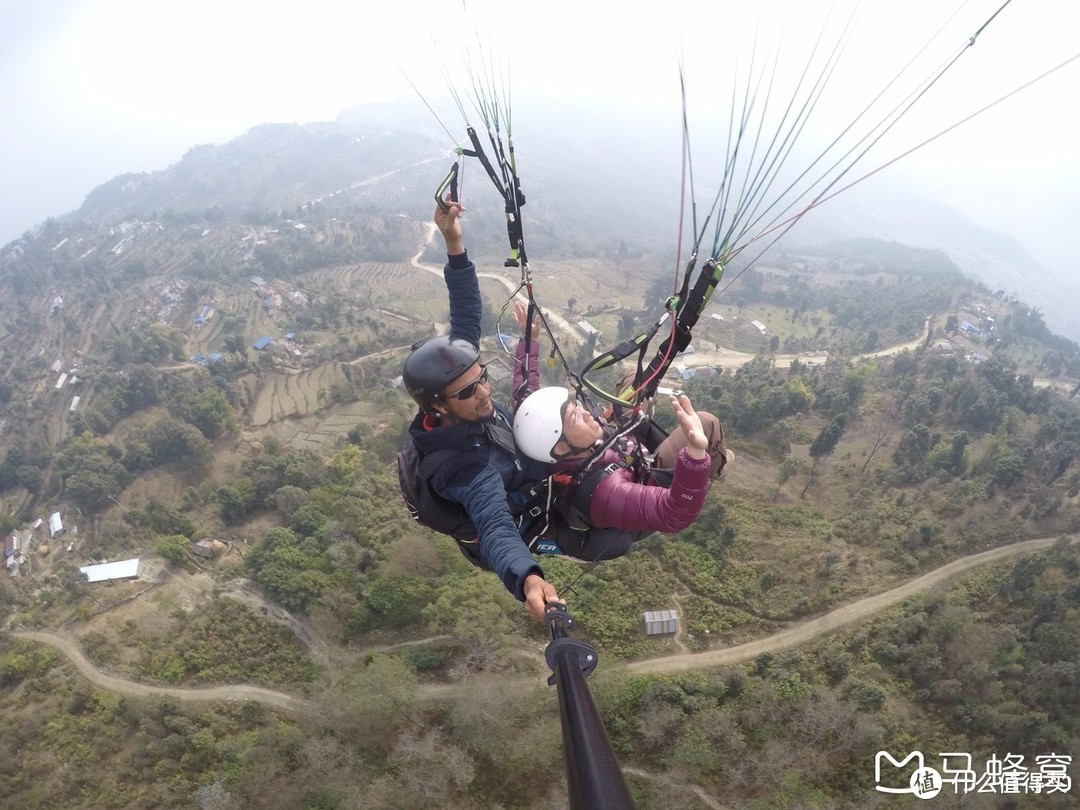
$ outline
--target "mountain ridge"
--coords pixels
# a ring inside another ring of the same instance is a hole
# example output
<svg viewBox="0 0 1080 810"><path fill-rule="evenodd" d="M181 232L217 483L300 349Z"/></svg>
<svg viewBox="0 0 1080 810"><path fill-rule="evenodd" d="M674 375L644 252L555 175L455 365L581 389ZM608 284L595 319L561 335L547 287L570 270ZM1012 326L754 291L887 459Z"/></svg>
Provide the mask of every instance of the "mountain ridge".
<svg viewBox="0 0 1080 810"><path fill-rule="evenodd" d="M92 189L79 208L56 219L114 225L128 217L205 214L260 221L268 214L295 215L314 203L375 205L422 219L442 172L454 159L446 137L430 114L409 103L377 103L345 109L334 122L303 124L263 124L224 144L192 146L178 163L156 172L122 174ZM524 210L533 256L579 256L613 252L621 245L632 253L649 252L665 262L678 251L673 236L678 232L677 161L643 160L643 154L670 153L670 133L656 120L601 105L594 109L564 109L543 101L521 113L518 159L528 202ZM944 250L970 276L1041 308L1052 328L1080 341L1080 291L1042 267L1013 235L979 226L951 206L931 198L903 179L875 177L804 215L778 247L793 250L838 239L870 237ZM502 208L478 166L468 165L463 191L473 219L475 244L485 251L499 252ZM398 171L402 188L375 187L367 193L349 186L376 173ZM570 123L555 127L548 122L565 119Z"/></svg>

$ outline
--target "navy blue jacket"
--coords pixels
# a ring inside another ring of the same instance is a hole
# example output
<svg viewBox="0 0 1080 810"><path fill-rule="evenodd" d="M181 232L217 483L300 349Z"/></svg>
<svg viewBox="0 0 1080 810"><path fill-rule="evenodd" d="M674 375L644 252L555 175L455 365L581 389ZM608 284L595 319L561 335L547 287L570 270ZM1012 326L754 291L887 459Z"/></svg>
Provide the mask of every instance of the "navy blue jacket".
<svg viewBox="0 0 1080 810"><path fill-rule="evenodd" d="M523 587L525 578L532 573L544 576L519 534L507 501L507 494L548 476L546 466L519 453L514 454L492 442L485 432L485 423L456 423L426 429L422 411L412 422L409 432L419 451L424 455L445 447L459 449L459 453L440 467L430 481L434 490L447 499L463 504L478 533L478 553L518 600L524 600ZM475 267L465 254L451 257L444 270L450 305L451 336L480 346L482 302ZM497 403L491 422L512 430L512 415Z"/></svg>

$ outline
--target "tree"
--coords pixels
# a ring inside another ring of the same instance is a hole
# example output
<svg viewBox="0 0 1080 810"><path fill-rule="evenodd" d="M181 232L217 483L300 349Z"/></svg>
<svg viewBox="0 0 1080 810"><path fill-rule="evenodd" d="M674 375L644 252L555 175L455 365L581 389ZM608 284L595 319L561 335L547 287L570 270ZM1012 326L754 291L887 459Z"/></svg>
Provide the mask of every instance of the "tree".
<svg viewBox="0 0 1080 810"><path fill-rule="evenodd" d="M401 659L377 654L362 670L352 672L346 676L340 697L344 697L344 704L337 702L339 696L331 692L335 699L334 704L328 707L328 713L339 716L353 733L351 737L362 744L367 743L384 752L391 750L403 724L409 721L415 712L415 704L418 687L416 676Z"/></svg>
<svg viewBox="0 0 1080 810"><path fill-rule="evenodd" d="M225 336L223 343L223 348L229 353L246 354L247 348L247 341L244 335L240 334L230 334Z"/></svg>
<svg viewBox="0 0 1080 810"><path fill-rule="evenodd" d="M796 377L787 381L784 385L784 390L788 400L789 407L793 413L805 412L813 407L816 397L802 377Z"/></svg>
<svg viewBox="0 0 1080 810"><path fill-rule="evenodd" d="M176 564L181 564L186 560L189 552L190 542L186 536L182 535L169 535L158 540L154 545L154 552L169 562Z"/></svg>
<svg viewBox="0 0 1080 810"><path fill-rule="evenodd" d="M128 479L128 472L119 461L123 451L104 440L82 435L65 444L60 455L61 472L65 477L64 485L66 494L82 508L89 512L96 511L108 504L112 494L123 488Z"/></svg>
<svg viewBox="0 0 1080 810"><path fill-rule="evenodd" d="M959 431L954 435L949 456L949 470L954 476L959 477L964 475L967 466L966 459L966 449L970 440L970 435L965 431Z"/></svg>
<svg viewBox="0 0 1080 810"><path fill-rule="evenodd" d="M139 433L137 437L151 448L155 463L162 464L173 462L184 461L198 469L208 466L212 460L212 445L196 427L185 422L165 417L161 417L146 425Z"/></svg>
<svg viewBox="0 0 1080 810"><path fill-rule="evenodd" d="M929 428L922 424L917 424L901 435L893 454L893 460L903 476L909 480L916 480L924 475L923 467L935 442L934 437Z"/></svg>
<svg viewBox="0 0 1080 810"><path fill-rule="evenodd" d="M847 419L846 415L842 414L833 418L822 430L811 444L809 449L809 453L815 464L822 458L831 454L845 431Z"/></svg>
<svg viewBox="0 0 1080 810"><path fill-rule="evenodd" d="M1021 456L1010 452L998 459L993 469L992 476L992 481L996 484L1007 488L1022 478L1026 471L1027 465Z"/></svg>
<svg viewBox="0 0 1080 810"><path fill-rule="evenodd" d="M474 576L464 590L459 583L444 586L434 600L430 600L423 612L432 632L452 634L462 641L468 651L465 666L470 670L498 669L502 666L504 649L512 645L511 639L518 628L512 618L506 613L505 592L497 578L489 576Z"/></svg>
<svg viewBox="0 0 1080 810"><path fill-rule="evenodd" d="M276 490L273 496L276 507L289 519L296 510L310 502L310 496L307 491L295 486L287 485Z"/></svg>
<svg viewBox="0 0 1080 810"><path fill-rule="evenodd" d="M371 628L385 628L400 629L421 623L423 609L433 598L432 587L424 580L408 574L393 574L374 579L363 593L363 601L370 617L369 624Z"/></svg>
<svg viewBox="0 0 1080 810"><path fill-rule="evenodd" d="M817 466L821 459L831 455L846 429L847 415L841 414L832 419L822 430L811 444L809 449L809 453L813 461L807 483L802 493L805 494L814 478Z"/></svg>
<svg viewBox="0 0 1080 810"><path fill-rule="evenodd" d="M159 400L159 375L156 368L147 362L127 369L122 379L118 381L117 394L121 400L121 409L123 413L132 413L140 409L157 404Z"/></svg>
<svg viewBox="0 0 1080 810"><path fill-rule="evenodd" d="M310 536L316 533L326 521L326 515L316 506L310 503L299 507L290 514L287 520L289 528L302 537Z"/></svg>
<svg viewBox="0 0 1080 810"><path fill-rule="evenodd" d="M88 581L87 575L81 571L75 563L68 561L61 561L54 566L50 575L46 581L50 587L55 586L62 592L66 601L71 604L77 603L84 591L83 587Z"/></svg>
<svg viewBox="0 0 1080 810"><path fill-rule="evenodd" d="M780 467L777 479L777 487L772 500L776 501L783 485L805 469L805 465L803 461L790 455L785 458Z"/></svg>
<svg viewBox="0 0 1080 810"><path fill-rule="evenodd" d="M236 412L223 391L215 387L210 387L196 394L186 396L175 404L172 409L175 414L198 428L207 439L213 440L234 431L237 426Z"/></svg>
<svg viewBox="0 0 1080 810"><path fill-rule="evenodd" d="M579 365L584 365L590 361L595 355L599 333L593 332L587 336L585 343L580 348L576 359Z"/></svg>
<svg viewBox="0 0 1080 810"><path fill-rule="evenodd" d="M644 304L646 309L651 312L654 311L667 300L671 293L671 278L667 275L662 275L657 277L651 282L644 295Z"/></svg>
<svg viewBox="0 0 1080 810"><path fill-rule="evenodd" d="M113 493L122 489L121 478L115 475L105 472L93 470L86 470L75 473L65 481L65 491L72 500L82 508L90 512L96 511L106 506L109 502Z"/></svg>
<svg viewBox="0 0 1080 810"><path fill-rule="evenodd" d="M252 573L252 578L265 588L268 593L288 609L303 612L313 605L332 584L333 565L319 543L309 538L301 538L290 529L278 527L268 531L263 541L248 555L246 562Z"/></svg>
<svg viewBox="0 0 1080 810"><path fill-rule="evenodd" d="M872 447L860 471L861 473L865 472L868 465L878 450L886 444L888 434L886 430L880 430L876 436Z"/></svg>
<svg viewBox="0 0 1080 810"><path fill-rule="evenodd" d="M144 509L130 509L124 513L123 519L132 525L145 526L151 529L154 533L164 536L182 536L190 539L195 533L196 527L187 517L153 498L151 499Z"/></svg>
<svg viewBox="0 0 1080 810"><path fill-rule="evenodd" d="M229 484L217 488L214 495L219 504L221 519L227 525L233 525L242 521L255 506L255 496L254 487L250 478L244 477L234 480Z"/></svg>

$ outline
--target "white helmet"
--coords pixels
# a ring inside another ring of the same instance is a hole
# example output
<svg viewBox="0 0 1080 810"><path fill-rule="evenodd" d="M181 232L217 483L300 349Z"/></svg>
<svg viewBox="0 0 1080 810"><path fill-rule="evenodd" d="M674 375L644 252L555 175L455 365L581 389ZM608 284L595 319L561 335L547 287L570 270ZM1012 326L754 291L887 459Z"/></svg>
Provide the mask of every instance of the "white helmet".
<svg viewBox="0 0 1080 810"><path fill-rule="evenodd" d="M513 428L516 446L529 457L535 460L545 462L553 462L557 460L552 453L554 446L563 435L563 414L564 406L571 398L569 390L562 387L545 387L539 389L526 398L515 414Z"/></svg>

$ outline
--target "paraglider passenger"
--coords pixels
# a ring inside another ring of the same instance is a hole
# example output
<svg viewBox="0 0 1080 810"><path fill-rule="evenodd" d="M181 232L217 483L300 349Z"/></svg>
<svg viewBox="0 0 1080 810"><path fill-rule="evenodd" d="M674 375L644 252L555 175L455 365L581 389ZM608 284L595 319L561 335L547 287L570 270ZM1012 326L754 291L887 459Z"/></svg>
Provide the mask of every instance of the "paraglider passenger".
<svg viewBox="0 0 1080 810"><path fill-rule="evenodd" d="M653 532L673 533L684 529L696 519L702 509L711 478L718 477L735 455L725 445L723 427L714 415L695 411L688 396L669 398L680 427L657 447L655 468L616 464L625 454L610 448L594 468L603 471L598 481L592 483L584 500L577 499L588 527L575 532L561 532L553 538L564 553L584 559L606 559L627 553L634 542ZM603 438L604 426L585 408L574 400L565 387L546 387L531 394L517 410L513 427L518 448L532 459L548 463L553 474L572 472ZM673 470L670 485L654 471Z"/></svg>

